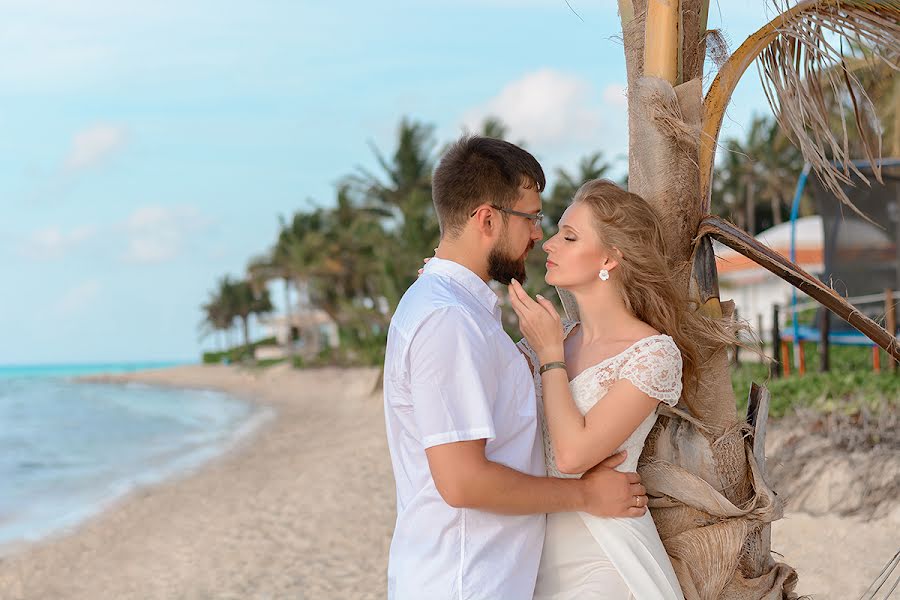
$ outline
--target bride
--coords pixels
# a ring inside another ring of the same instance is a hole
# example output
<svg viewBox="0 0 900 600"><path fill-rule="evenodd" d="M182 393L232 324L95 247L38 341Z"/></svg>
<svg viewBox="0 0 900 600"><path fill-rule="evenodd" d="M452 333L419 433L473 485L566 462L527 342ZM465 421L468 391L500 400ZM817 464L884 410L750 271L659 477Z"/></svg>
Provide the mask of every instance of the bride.
<svg viewBox="0 0 900 600"><path fill-rule="evenodd" d="M648 202L606 180L592 180L581 186L559 223L559 232L542 245L547 255L547 283L569 292L579 305L580 322L563 322L550 302L541 296L533 301L515 279L510 286L510 299L525 337L519 344L534 373L547 469L550 476L575 477L617 452L627 450L627 459L616 468L621 471L635 471L646 438L656 420L659 402L674 406L682 396L683 385L695 385L699 350L691 337L687 300L676 289L669 269L660 220ZM548 515L545 540L534 600L603 599L683 599L682 591L649 512L638 518L602 518L583 513L557 513Z"/></svg>

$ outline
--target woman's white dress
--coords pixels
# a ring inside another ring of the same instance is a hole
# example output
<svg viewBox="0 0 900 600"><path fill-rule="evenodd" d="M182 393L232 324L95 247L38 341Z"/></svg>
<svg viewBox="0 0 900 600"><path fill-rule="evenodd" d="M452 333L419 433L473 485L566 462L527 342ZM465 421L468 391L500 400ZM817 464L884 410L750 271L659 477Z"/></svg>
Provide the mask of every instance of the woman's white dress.
<svg viewBox="0 0 900 600"><path fill-rule="evenodd" d="M684 599L672 566L649 512L638 518L602 518L579 512L575 513L556 513L548 515L545 540L535 591L535 600L605 599L626 600L632 598L639 600ZM655 335L640 340L622 352L584 370L569 383L572 396L581 413L586 414L604 395L616 380L627 379L646 394L671 406L676 405L681 393L682 358L674 340L666 335ZM560 473L557 467L543 410L542 389L537 357L526 341L522 340L520 344L533 366L546 465L550 477L581 477ZM618 450L628 450L627 459L616 469L623 472L634 472L646 438L658 417L653 411ZM568 335L577 323L566 323L564 334Z"/></svg>

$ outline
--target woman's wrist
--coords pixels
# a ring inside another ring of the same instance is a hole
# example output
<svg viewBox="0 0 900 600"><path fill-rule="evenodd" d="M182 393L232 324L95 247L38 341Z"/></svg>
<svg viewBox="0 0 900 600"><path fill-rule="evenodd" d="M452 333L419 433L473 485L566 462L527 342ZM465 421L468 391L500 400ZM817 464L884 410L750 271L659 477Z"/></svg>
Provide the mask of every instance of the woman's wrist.
<svg viewBox="0 0 900 600"><path fill-rule="evenodd" d="M544 350L537 355L542 366L543 365L552 362L560 362L564 361L564 352L562 346L555 348L551 348Z"/></svg>

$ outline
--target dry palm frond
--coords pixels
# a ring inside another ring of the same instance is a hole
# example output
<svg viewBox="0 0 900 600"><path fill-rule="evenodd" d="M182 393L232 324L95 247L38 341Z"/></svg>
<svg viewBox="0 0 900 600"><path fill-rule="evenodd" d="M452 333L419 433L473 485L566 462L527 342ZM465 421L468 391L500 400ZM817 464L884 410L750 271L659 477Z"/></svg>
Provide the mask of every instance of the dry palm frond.
<svg viewBox="0 0 900 600"><path fill-rule="evenodd" d="M700 223L697 238L709 235L778 276L814 299L835 314L849 323L896 359L900 361L900 344L894 336L862 313L833 290L795 264L730 223L718 217L707 217Z"/></svg>
<svg viewBox="0 0 900 600"><path fill-rule="evenodd" d="M730 55L728 40L723 32L719 29L707 30L706 36L707 56L715 64L718 69L721 69L727 61Z"/></svg>
<svg viewBox="0 0 900 600"><path fill-rule="evenodd" d="M896 72L900 55L900 0L804 0L789 8L785 0L771 0L783 12L747 39L722 67L705 100L701 162L701 191L704 210L708 211L710 184L715 150L725 108L735 87L748 66L757 58L765 92L781 126L786 130L827 187L846 204L856 210L841 187L850 183L852 173L868 181L853 165L849 146L846 114L841 114L841 132L833 133L830 122L835 109L826 98L837 98L848 105L863 139L861 146L865 157L873 163L876 179L880 179L880 169L876 160L880 155L880 136L864 133L873 130L874 106L852 70L847 68L845 60L860 48L870 48L872 60L883 62Z"/></svg>

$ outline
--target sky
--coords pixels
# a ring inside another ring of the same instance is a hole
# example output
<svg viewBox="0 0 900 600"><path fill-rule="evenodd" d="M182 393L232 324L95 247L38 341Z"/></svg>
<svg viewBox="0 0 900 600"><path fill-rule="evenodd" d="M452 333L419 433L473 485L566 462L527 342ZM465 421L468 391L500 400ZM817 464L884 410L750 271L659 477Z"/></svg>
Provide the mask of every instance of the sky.
<svg viewBox="0 0 900 600"><path fill-rule="evenodd" d="M249 258L266 252L276 237L279 215L333 202L336 181L360 168L378 171L371 146L392 154L398 122L405 117L434 124L438 141L446 143L492 114L509 125L511 139L524 141L550 174L558 167L574 169L580 157L599 150L623 173L627 151L625 69L615 0L559 0L398 0L391 2L283 0L236 1L0 0L0 183L1 365L153 360L195 360L214 340L199 340L200 307L221 275L242 276ZM733 48L773 15L764 2L713 0L709 27L723 29ZM753 115L770 112L753 67L739 86L727 115L723 136L742 137ZM283 293L273 289L273 299L279 307Z"/></svg>

